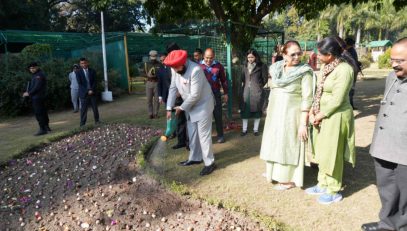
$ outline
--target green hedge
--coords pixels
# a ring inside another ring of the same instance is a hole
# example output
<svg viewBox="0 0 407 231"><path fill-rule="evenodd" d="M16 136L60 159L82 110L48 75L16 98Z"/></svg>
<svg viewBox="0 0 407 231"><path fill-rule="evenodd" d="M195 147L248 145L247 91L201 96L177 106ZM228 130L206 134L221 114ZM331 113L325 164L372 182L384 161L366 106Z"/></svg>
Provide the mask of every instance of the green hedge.
<svg viewBox="0 0 407 231"><path fill-rule="evenodd" d="M78 63L78 59L69 59L53 58L51 46L42 44L35 44L25 47L21 53L4 55L0 56L0 84L1 88L0 95L0 116L5 117L10 117L18 115L22 115L31 112L31 102L23 99L22 94L26 89L27 84L31 79L31 75L26 68L30 62L36 61L47 76L47 105L50 110L58 110L71 107L70 92L70 85L68 75L71 72L73 63ZM113 93L116 97L120 91L117 87L119 76L116 71L112 70L108 72L109 80L109 90L113 89ZM103 68L96 62L89 58L91 65L97 72L98 92L102 92L104 88L103 83Z"/></svg>

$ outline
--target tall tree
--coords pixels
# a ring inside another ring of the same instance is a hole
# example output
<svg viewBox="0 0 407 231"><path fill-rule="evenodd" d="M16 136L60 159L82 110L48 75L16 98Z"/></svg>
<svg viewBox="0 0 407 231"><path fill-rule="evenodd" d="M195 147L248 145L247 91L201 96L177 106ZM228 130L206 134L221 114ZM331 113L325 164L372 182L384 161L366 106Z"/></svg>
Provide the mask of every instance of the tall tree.
<svg viewBox="0 0 407 231"><path fill-rule="evenodd" d="M7 29L41 30L52 31L100 32L100 10L105 11L106 31L144 31L146 23L148 25L150 19L143 7L141 1L135 0L42 0L0 0L0 29Z"/></svg>

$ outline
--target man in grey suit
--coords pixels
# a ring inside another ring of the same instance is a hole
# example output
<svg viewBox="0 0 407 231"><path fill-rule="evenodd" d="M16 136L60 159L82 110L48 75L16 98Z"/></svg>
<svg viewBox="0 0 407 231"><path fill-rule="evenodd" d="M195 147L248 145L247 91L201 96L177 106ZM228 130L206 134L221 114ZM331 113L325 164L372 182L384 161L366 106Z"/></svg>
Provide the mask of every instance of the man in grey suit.
<svg viewBox="0 0 407 231"><path fill-rule="evenodd" d="M184 111L187 118L187 127L188 131L190 152L188 160L180 162L179 165L183 166L187 166L204 162L205 166L200 173L201 176L207 175L213 172L216 168L213 154L211 133L212 127L212 114L214 107L214 97L210 86L202 70L199 65L187 59L187 52L184 50L175 50L170 52L164 61L164 64L172 68L172 76L167 103L167 119L171 118L171 109L174 107L177 89L183 100L183 103L175 108L177 115Z"/></svg>
<svg viewBox="0 0 407 231"><path fill-rule="evenodd" d="M379 230L390 230L407 231L407 113L407 37L397 40L391 51L391 64L394 71L389 74L386 81L385 92L377 119L370 151L374 161L376 173L377 186L382 205L379 215L380 221L362 225L362 229L366 231Z"/></svg>

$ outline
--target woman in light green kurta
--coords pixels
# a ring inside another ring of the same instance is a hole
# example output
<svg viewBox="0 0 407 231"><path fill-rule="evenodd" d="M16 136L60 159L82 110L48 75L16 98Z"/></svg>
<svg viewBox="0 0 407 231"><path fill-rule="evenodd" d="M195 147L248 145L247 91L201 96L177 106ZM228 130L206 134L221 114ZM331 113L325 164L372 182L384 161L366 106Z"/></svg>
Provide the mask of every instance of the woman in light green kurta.
<svg viewBox="0 0 407 231"><path fill-rule="evenodd" d="M301 64L300 60L302 53L300 46L296 41L289 41L284 45L283 52L284 60L274 63L270 68L269 72L272 79L271 84L271 89L261 148L260 158L266 161L266 176L269 183L273 180L281 183L274 188L280 190L288 189L295 186L299 187L303 186L304 156L302 149L301 141L305 141L307 137L308 112L312 104L313 84L313 70L306 64Z"/></svg>
<svg viewBox="0 0 407 231"><path fill-rule="evenodd" d="M314 124L313 140L315 159L319 165L318 182L316 186L306 189L307 194L320 195L318 202L322 204L328 204L340 201L342 196L339 192L342 186L342 178L344 165L344 161L349 161L353 166L355 163L355 147L354 124L353 110L349 100L349 92L352 86L354 76L356 69L356 64L346 51L344 51L341 45L342 39L335 37L329 37L318 43L318 58L324 64L321 69L318 79L318 85L315 96L313 106L310 112L310 122Z"/></svg>

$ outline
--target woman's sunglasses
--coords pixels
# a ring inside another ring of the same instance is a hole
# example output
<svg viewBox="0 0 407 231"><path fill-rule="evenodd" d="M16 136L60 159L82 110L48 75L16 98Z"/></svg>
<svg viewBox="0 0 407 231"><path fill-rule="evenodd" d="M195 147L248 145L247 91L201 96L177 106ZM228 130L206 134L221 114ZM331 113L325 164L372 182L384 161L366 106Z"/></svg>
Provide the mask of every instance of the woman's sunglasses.
<svg viewBox="0 0 407 231"><path fill-rule="evenodd" d="M298 56L298 57L303 55L303 52L297 52L295 53L289 54L289 56L293 58L297 56Z"/></svg>

